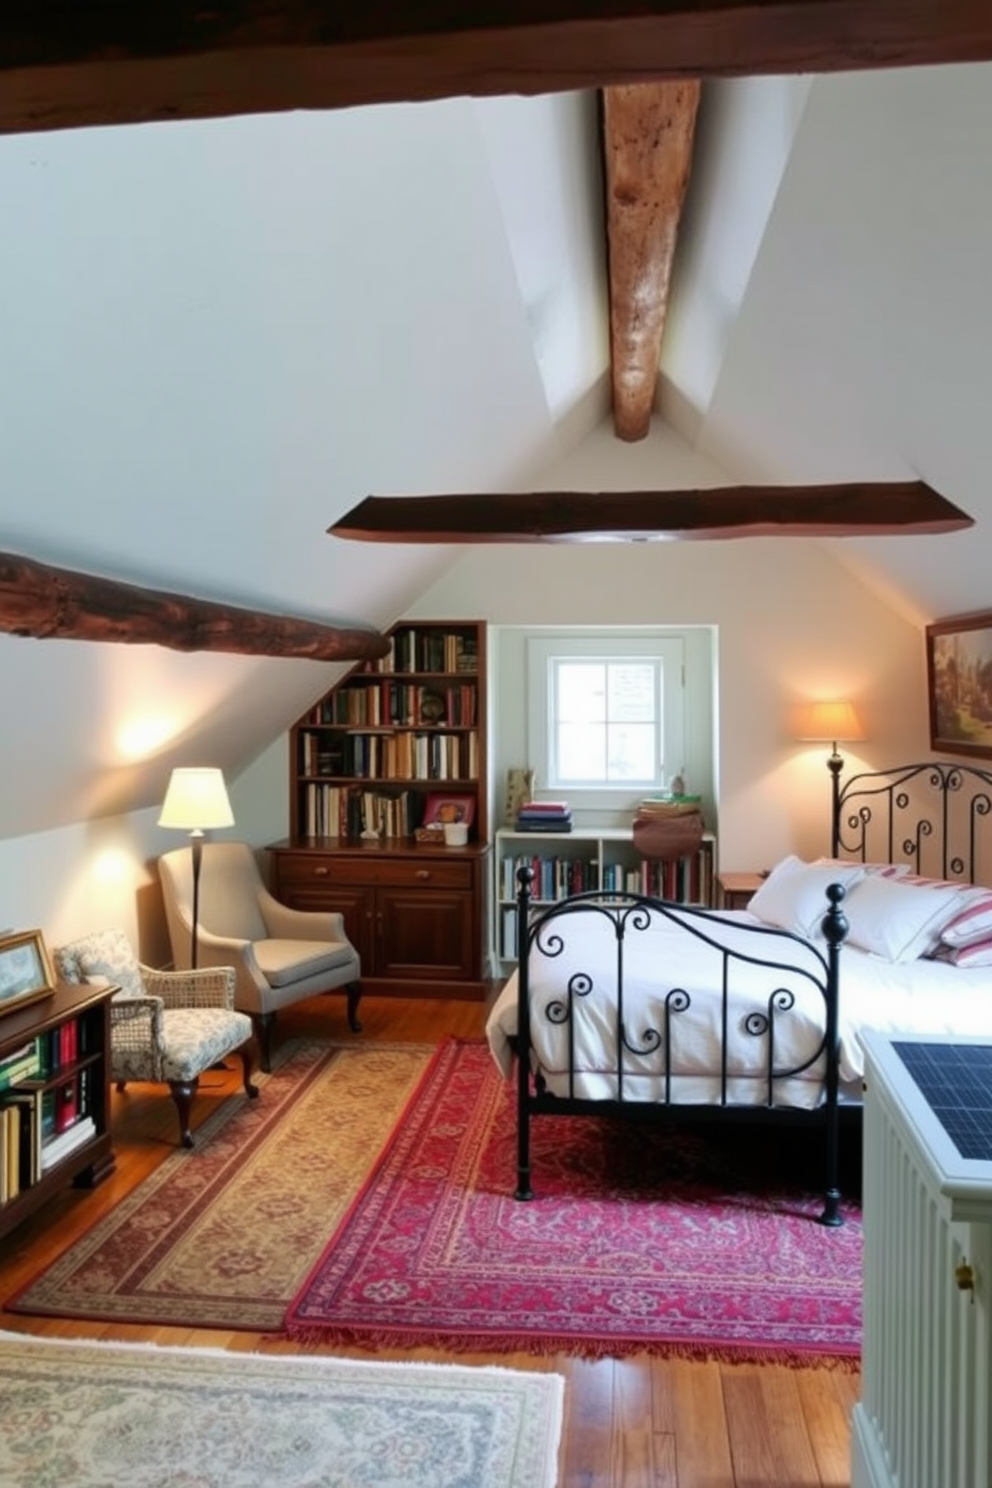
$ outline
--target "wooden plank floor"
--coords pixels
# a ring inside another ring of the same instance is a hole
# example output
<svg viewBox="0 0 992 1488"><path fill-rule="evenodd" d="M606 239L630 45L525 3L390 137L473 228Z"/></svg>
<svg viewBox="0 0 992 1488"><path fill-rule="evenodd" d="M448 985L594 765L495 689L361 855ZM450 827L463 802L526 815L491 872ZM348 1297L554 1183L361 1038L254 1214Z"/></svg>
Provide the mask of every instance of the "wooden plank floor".
<svg viewBox="0 0 992 1488"><path fill-rule="evenodd" d="M849 1414L860 1387L857 1375L842 1369L736 1365L647 1356L591 1361L560 1356L449 1354L421 1348L379 1355L388 1358L482 1363L559 1371L566 1379L566 1411L558 1488L794 1488L849 1485ZM67 1189L0 1242L0 1303L9 1296L121 1198L170 1151L176 1140L172 1102L153 1087L131 1086L124 1096L114 1096L115 1174L93 1192ZM481 1037L485 1012L481 1004L379 998L362 1002L363 1038L428 1043L448 1035ZM250 1333L81 1323L0 1313L0 1328L48 1336L87 1337L292 1353L295 1346ZM331 996L306 1003L282 1016L280 1037L315 1035L348 1039L343 998ZM237 1088L237 1072L216 1071L205 1077L194 1111L194 1128L220 1100Z"/></svg>

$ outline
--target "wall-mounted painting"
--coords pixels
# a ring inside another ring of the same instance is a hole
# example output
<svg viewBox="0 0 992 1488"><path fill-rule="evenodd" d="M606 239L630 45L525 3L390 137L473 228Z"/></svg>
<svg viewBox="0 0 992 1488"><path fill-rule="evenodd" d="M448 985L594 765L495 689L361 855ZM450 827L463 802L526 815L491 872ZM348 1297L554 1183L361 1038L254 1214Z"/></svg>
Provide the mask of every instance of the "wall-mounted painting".
<svg viewBox="0 0 992 1488"><path fill-rule="evenodd" d="M934 623L926 627L927 664L929 699L930 742L933 752L947 752L981 758L992 758L992 612L983 612Z"/></svg>

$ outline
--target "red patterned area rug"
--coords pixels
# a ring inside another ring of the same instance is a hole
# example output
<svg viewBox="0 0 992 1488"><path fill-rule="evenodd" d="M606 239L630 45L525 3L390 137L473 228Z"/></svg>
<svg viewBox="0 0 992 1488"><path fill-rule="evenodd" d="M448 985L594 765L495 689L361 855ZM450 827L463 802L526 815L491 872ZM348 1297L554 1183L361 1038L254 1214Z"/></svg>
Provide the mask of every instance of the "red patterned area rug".
<svg viewBox="0 0 992 1488"><path fill-rule="evenodd" d="M653 1128L600 1117L538 1117L531 1126L535 1200L515 1201L515 1117L513 1088L499 1076L485 1042L449 1040L440 1047L357 1198L288 1311L285 1331L296 1341L376 1347L430 1346L439 1348L613 1356L642 1351L720 1358L855 1367L860 1355L862 1229L858 1208L845 1202L846 1225L831 1230L816 1223L822 1200L783 1175L791 1164L775 1162L783 1139L765 1128Z"/></svg>

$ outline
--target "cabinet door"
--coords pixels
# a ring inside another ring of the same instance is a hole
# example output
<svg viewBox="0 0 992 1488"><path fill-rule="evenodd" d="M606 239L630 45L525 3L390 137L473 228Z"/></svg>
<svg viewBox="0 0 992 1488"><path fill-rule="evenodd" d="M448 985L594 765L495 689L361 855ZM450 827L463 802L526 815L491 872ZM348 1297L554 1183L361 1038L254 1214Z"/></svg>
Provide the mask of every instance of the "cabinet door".
<svg viewBox="0 0 992 1488"><path fill-rule="evenodd" d="M478 977L474 930L473 895L457 890L381 887L377 892L377 932L376 973L382 977L415 979L470 980Z"/></svg>

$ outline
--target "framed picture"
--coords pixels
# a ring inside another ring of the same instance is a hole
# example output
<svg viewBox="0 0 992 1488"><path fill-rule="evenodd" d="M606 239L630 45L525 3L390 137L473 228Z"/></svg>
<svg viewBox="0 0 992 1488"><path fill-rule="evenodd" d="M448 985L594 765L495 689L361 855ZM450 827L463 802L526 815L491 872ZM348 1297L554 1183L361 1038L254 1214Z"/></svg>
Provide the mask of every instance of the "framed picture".
<svg viewBox="0 0 992 1488"><path fill-rule="evenodd" d="M927 667L931 750L945 752L992 759L992 612L983 612L931 624L926 627Z"/></svg>
<svg viewBox="0 0 992 1488"><path fill-rule="evenodd" d="M462 823L470 828L474 819L476 802L473 794L433 793L427 797L423 824L426 826L449 823Z"/></svg>
<svg viewBox="0 0 992 1488"><path fill-rule="evenodd" d="M17 933L6 933L0 936L0 1011L7 1011L11 1006L29 1002L45 996L55 988L55 975L39 929Z"/></svg>

